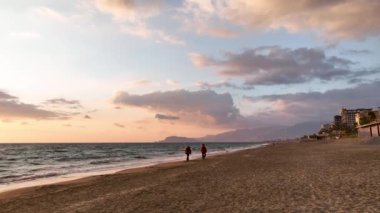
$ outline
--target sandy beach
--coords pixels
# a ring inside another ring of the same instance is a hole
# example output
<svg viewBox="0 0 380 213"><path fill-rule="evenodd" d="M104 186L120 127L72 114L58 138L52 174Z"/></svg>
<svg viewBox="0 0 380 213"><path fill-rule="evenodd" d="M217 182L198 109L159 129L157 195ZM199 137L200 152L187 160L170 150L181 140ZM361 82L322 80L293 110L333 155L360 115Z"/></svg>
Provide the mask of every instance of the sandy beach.
<svg viewBox="0 0 380 213"><path fill-rule="evenodd" d="M380 145L360 143L354 139L323 143L300 143L296 142L272 145L266 147L217 156L203 160L165 164L144 168L123 171L116 174L96 176L69 182L23 189L0 194L0 212L232 212L307 211L376 212L380 211Z"/></svg>

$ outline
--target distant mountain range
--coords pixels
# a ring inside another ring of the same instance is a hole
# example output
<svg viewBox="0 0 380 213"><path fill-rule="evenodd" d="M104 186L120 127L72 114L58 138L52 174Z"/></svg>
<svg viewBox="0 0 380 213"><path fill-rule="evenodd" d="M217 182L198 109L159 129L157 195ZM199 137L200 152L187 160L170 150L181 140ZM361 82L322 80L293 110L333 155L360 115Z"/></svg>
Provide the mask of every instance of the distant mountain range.
<svg viewBox="0 0 380 213"><path fill-rule="evenodd" d="M163 140L158 142L167 143L171 143L182 142L191 143L200 142L202 141L192 138L182 137L174 136L170 136L166 138Z"/></svg>
<svg viewBox="0 0 380 213"><path fill-rule="evenodd" d="M328 123L319 121L317 122L306 122L297 124L293 126L278 126L264 127L248 129L240 129L229 131L214 135L209 135L199 138L193 138L173 136L168 137L161 141L158 142L163 143L185 142L189 143L196 142L256 142L272 140L281 139L291 139L300 137L304 135L312 134L318 132L322 123Z"/></svg>

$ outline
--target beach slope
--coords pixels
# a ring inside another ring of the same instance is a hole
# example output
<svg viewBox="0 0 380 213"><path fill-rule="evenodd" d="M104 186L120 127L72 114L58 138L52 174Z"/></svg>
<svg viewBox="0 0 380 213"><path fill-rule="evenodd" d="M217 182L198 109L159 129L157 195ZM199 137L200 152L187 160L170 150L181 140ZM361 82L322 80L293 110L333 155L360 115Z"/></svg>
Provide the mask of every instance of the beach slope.
<svg viewBox="0 0 380 213"><path fill-rule="evenodd" d="M272 145L257 149L248 150L201 160L160 165L141 169L129 170L115 174L92 177L71 182L37 187L10 192L0 195L0 212L242 212L265 211L339 211L376 212L380 211L380 145L366 144L353 141L342 141L331 143L288 143Z"/></svg>

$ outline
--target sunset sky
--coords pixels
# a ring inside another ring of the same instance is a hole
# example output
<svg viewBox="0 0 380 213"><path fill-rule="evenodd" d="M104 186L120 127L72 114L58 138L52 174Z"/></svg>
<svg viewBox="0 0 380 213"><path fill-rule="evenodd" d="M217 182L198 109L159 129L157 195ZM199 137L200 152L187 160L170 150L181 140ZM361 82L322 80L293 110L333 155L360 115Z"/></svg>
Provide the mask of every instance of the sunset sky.
<svg viewBox="0 0 380 213"><path fill-rule="evenodd" d="M296 4L281 0L155 0L72 0L62 1L40 0L13 0L1 2L0 14L0 142L133 142L156 141L171 135L197 137L239 128L251 128L275 125L289 125L309 121L330 121L341 107L380 107L380 0L301 0Z"/></svg>

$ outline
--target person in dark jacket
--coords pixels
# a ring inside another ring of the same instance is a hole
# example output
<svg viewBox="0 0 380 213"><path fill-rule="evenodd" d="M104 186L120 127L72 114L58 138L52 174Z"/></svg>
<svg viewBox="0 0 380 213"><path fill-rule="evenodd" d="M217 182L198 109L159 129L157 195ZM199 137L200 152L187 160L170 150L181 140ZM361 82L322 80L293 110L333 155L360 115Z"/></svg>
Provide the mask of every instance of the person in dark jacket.
<svg viewBox="0 0 380 213"><path fill-rule="evenodd" d="M189 156L190 156L192 151L190 146L187 146L185 150L185 154L187 155L186 161L189 161Z"/></svg>
<svg viewBox="0 0 380 213"><path fill-rule="evenodd" d="M202 144L201 148L202 158L203 159L205 159L207 151L207 149L205 145L206 144Z"/></svg>

